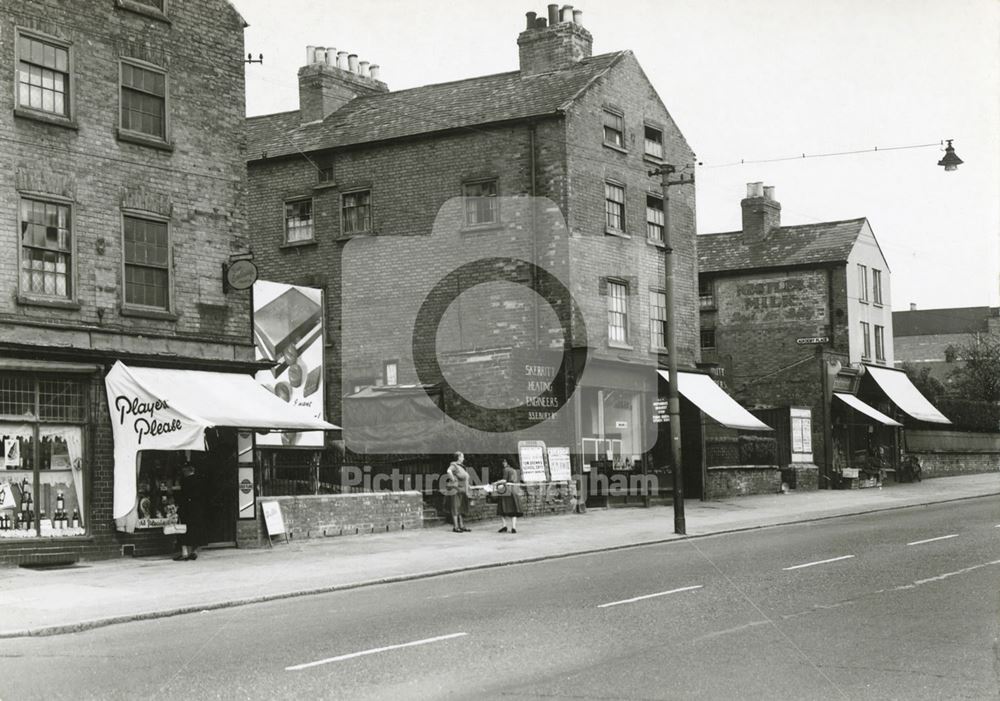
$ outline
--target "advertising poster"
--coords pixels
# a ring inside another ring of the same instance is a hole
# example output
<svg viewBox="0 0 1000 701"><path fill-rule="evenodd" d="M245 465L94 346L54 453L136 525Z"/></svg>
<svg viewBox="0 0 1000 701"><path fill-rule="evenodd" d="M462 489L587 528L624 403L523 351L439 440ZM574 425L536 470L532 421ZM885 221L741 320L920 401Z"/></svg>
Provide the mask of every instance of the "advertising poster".
<svg viewBox="0 0 1000 701"><path fill-rule="evenodd" d="M522 483L546 482L545 445L543 441L518 441L518 449Z"/></svg>
<svg viewBox="0 0 1000 701"><path fill-rule="evenodd" d="M550 475L551 481L568 481L572 479L570 453L568 447L549 447L548 452Z"/></svg>
<svg viewBox="0 0 1000 701"><path fill-rule="evenodd" d="M324 419L324 381L323 354L324 344L322 290L317 289L259 280L253 286L254 336L257 359L274 363L274 368L256 373L256 378L259 383L284 401L306 409L317 419ZM319 431L304 432L274 432L257 434L256 445L262 447L321 448L324 443L324 434Z"/></svg>

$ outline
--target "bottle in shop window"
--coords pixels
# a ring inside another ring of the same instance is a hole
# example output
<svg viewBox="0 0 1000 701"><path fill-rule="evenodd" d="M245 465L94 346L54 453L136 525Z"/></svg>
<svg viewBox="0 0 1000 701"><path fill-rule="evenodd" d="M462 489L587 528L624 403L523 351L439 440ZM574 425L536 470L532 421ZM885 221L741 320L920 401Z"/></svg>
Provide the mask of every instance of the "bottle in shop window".
<svg viewBox="0 0 1000 701"><path fill-rule="evenodd" d="M65 501L64 496L62 491L57 492L56 505L56 511L60 512L64 511L65 505Z"/></svg>
<svg viewBox="0 0 1000 701"><path fill-rule="evenodd" d="M73 512L72 519L72 528L79 528L81 524L80 519L79 511L75 508Z"/></svg>

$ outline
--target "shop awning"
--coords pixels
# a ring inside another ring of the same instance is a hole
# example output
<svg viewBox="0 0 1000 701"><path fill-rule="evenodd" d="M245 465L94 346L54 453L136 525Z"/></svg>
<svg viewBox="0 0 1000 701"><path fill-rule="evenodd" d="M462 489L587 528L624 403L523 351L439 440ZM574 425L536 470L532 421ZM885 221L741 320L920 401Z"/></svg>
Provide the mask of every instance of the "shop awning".
<svg viewBox="0 0 1000 701"><path fill-rule="evenodd" d="M840 393L834 393L834 396L855 410L887 426L903 426L898 422L850 394Z"/></svg>
<svg viewBox="0 0 1000 701"><path fill-rule="evenodd" d="M869 366L865 366L866 370L893 403L908 415L917 420L935 423L949 424L952 423L928 401L911 382L905 372L891 369Z"/></svg>
<svg viewBox="0 0 1000 701"><path fill-rule="evenodd" d="M136 507L137 453L143 450L205 450L204 431L211 427L227 427L263 430L330 430L338 427L316 418L299 407L285 402L260 385L249 375L201 371L129 367L118 361L104 378L113 432L115 461L113 518L125 519Z"/></svg>
<svg viewBox="0 0 1000 701"><path fill-rule="evenodd" d="M762 431L773 430L750 413L733 399L707 375L696 373L678 372L678 392L701 409L705 414L726 427L743 430ZM658 370L659 374L669 382L669 377L666 370Z"/></svg>

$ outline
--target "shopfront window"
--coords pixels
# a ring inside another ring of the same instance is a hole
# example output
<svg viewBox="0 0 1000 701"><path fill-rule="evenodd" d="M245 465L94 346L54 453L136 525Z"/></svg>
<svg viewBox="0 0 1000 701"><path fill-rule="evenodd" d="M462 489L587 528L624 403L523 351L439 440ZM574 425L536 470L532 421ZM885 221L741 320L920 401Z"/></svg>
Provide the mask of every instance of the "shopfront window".
<svg viewBox="0 0 1000 701"><path fill-rule="evenodd" d="M85 421L85 385L76 379L42 378L22 373L0 373L0 538L59 537L84 534L86 509L84 490L83 451L83 425Z"/></svg>
<svg viewBox="0 0 1000 701"><path fill-rule="evenodd" d="M185 459L185 453L181 451L140 451L137 481L137 529L155 528L178 522L177 496L180 490L181 469Z"/></svg>

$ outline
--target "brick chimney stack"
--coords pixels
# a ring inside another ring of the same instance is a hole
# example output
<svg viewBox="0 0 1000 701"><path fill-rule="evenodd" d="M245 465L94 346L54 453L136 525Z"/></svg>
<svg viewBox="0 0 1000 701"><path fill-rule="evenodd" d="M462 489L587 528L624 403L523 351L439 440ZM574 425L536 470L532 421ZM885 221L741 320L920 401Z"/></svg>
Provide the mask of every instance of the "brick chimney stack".
<svg viewBox="0 0 1000 701"><path fill-rule="evenodd" d="M565 5L561 8L556 4L549 4L547 10L547 17L537 17L535 12L526 12L527 22L526 28L518 38L520 72L524 75L532 75L565 69L592 55L593 36L582 25L582 11L576 10L570 5Z"/></svg>
<svg viewBox="0 0 1000 701"><path fill-rule="evenodd" d="M762 182L747 183L747 197L741 201L742 213L742 234L745 241L749 243L765 240L773 229L781 226L780 216L781 206L774 198L774 186L764 187Z"/></svg>
<svg viewBox="0 0 1000 701"><path fill-rule="evenodd" d="M379 66L363 61L359 63L357 55L343 51L339 52L333 47L320 47L308 46L307 51L307 63L298 70L300 119L303 124L321 120L356 97L389 91L388 86L379 79Z"/></svg>

